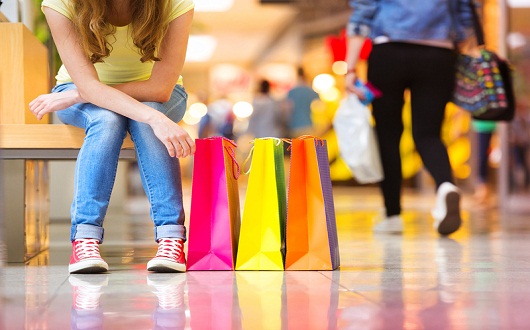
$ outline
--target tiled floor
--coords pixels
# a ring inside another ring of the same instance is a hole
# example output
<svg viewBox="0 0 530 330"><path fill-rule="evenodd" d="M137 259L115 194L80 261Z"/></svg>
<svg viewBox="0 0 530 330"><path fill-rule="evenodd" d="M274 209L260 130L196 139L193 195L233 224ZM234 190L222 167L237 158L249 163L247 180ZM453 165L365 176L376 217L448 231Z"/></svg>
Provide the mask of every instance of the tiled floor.
<svg viewBox="0 0 530 330"><path fill-rule="evenodd" d="M373 217L378 214L381 202L377 191L370 188L337 188L335 194L341 261L341 270L330 272L302 271L261 271L189 272L185 274L149 274L144 266L156 251L147 215L111 214L106 221L106 239L101 251L111 267L109 274L68 276L67 267L69 252L68 223L56 223L51 227L52 245L50 251L33 262L31 266L9 265L3 270L0 306L0 329L252 329L530 329L530 216L499 214L495 208L476 208L466 198L463 228L449 238L440 238L431 228L432 220L428 212L435 197L428 192L420 194L408 191L404 199L406 227L404 235L374 235L371 230Z"/></svg>

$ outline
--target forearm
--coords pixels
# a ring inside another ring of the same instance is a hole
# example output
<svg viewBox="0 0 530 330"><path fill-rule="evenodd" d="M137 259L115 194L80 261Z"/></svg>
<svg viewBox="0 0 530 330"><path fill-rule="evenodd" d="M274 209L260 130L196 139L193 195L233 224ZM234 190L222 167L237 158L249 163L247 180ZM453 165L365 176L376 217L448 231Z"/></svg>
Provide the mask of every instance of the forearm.
<svg viewBox="0 0 530 330"><path fill-rule="evenodd" d="M357 64L360 54L363 45L365 40L365 37L361 36L353 36L348 39L348 44L346 57L346 61L348 65L348 71L350 71L354 70Z"/></svg>
<svg viewBox="0 0 530 330"><path fill-rule="evenodd" d="M80 98L87 102L112 111L139 122L148 123L148 124L160 116L160 112L142 103L131 96L115 88L106 85L97 81L93 81L82 85L78 87Z"/></svg>
<svg viewBox="0 0 530 330"><path fill-rule="evenodd" d="M357 78L355 71L360 55L361 50L365 40L365 37L357 35L353 35L348 40L348 50L346 55L346 59L348 71L345 78L346 92L356 94L359 98L363 99L366 97L362 91L355 87L355 82Z"/></svg>
<svg viewBox="0 0 530 330"><path fill-rule="evenodd" d="M110 86L120 91L120 92L124 93L138 101L143 102L159 102L163 103L168 101L170 97L176 82L173 84L165 84L168 86L163 86L160 82L156 83L152 80L145 80L114 85Z"/></svg>

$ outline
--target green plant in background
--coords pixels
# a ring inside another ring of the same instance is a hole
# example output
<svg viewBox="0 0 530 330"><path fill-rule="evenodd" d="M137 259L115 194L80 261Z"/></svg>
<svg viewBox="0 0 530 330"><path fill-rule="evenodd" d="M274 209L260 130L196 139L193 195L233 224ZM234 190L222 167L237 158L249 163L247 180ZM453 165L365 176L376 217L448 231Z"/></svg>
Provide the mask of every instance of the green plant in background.
<svg viewBox="0 0 530 330"><path fill-rule="evenodd" d="M31 0L34 7L33 14L34 12L34 35L48 48L50 56L50 72L55 73L62 64L62 62L51 37L51 33L44 14L41 9L41 4L42 0ZM55 83L53 81L52 85Z"/></svg>
<svg viewBox="0 0 530 330"><path fill-rule="evenodd" d="M50 31L48 26L44 15L41 9L41 0L32 0L34 7L34 34L42 43L47 44L50 38Z"/></svg>

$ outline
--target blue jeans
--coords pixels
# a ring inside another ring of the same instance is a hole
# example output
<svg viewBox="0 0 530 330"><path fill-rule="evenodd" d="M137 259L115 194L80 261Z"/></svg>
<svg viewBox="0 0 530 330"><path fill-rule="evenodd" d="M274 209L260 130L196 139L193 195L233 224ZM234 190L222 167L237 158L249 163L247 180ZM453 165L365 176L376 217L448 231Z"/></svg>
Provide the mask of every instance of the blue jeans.
<svg viewBox="0 0 530 330"><path fill-rule="evenodd" d="M77 159L75 172L74 196L71 208L71 240L82 238L94 238L102 242L104 234L103 225L116 175L120 150L125 136L129 132L135 146L142 183L151 206L150 215L154 223L155 239L166 238L180 238L186 241L185 217L183 207L181 175L179 159L169 156L167 149L156 136L149 125L135 121L116 113L89 103L79 103L56 113L63 123L83 128L86 135ZM169 101L165 103L145 102L143 103L165 114L175 122L179 122L185 113L187 100L187 94L182 86L176 85ZM54 86L52 92L60 92L77 88L72 82Z"/></svg>

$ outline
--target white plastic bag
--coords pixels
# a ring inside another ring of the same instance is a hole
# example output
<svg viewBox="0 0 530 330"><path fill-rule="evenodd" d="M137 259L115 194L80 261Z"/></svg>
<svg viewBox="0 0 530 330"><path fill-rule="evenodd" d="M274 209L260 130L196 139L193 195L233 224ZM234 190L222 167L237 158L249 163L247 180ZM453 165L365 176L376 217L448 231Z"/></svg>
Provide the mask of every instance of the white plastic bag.
<svg viewBox="0 0 530 330"><path fill-rule="evenodd" d="M333 124L337 137L340 154L348 166L357 182L363 184L379 182L383 179L383 172L379 152L379 148L373 126L371 124L371 113L368 107L360 102L357 96L353 94L349 94L341 103L333 120Z"/></svg>

